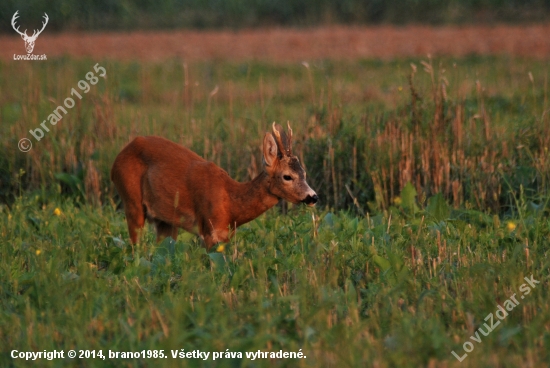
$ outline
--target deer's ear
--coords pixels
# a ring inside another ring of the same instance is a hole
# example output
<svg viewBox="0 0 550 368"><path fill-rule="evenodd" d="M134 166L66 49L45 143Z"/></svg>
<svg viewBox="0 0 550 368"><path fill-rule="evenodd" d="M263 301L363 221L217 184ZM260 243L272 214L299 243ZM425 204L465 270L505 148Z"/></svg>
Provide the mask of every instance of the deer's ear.
<svg viewBox="0 0 550 368"><path fill-rule="evenodd" d="M273 165L277 159L278 152L277 145L271 133L267 133L264 137L263 146L263 156L266 166L273 166Z"/></svg>

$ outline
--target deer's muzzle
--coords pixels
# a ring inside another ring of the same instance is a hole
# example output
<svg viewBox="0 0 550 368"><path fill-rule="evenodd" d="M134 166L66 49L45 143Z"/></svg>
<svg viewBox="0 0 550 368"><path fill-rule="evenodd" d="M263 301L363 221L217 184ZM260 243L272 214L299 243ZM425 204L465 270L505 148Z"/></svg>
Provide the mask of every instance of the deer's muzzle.
<svg viewBox="0 0 550 368"><path fill-rule="evenodd" d="M316 193L312 195L308 195L302 202L308 205L308 206L312 206L316 204L319 198Z"/></svg>

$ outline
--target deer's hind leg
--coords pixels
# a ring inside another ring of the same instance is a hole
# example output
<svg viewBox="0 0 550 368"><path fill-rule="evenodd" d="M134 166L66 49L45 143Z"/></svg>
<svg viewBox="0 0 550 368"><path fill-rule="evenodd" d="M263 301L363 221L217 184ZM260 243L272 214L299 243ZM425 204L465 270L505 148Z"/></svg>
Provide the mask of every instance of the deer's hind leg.
<svg viewBox="0 0 550 368"><path fill-rule="evenodd" d="M130 237L132 244L136 244L138 240L138 233L144 228L146 216L146 211L143 205L143 197L141 187L141 181L145 168L144 164L140 160L133 157L126 147L116 158L111 171L111 178L120 196L124 209Z"/></svg>
<svg viewBox="0 0 550 368"><path fill-rule="evenodd" d="M138 240L138 235L144 227L146 218L146 210L142 203L142 195L139 186L133 185L131 181L126 181L119 185L116 181L115 183L123 204L130 237L132 244L136 244Z"/></svg>
<svg viewBox="0 0 550 368"><path fill-rule="evenodd" d="M143 207L138 205L134 206L128 203L124 205L125 209L127 223L130 237L132 244L137 244L138 236L144 228L145 222L145 216L144 212Z"/></svg>

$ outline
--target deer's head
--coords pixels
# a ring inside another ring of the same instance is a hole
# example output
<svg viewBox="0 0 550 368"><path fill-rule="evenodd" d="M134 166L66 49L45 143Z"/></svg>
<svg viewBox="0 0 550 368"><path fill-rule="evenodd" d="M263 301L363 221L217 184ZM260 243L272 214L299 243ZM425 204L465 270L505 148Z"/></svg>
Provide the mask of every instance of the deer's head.
<svg viewBox="0 0 550 368"><path fill-rule="evenodd" d="M41 34L47 24L49 19L45 12L44 16L43 28L39 31L34 29L33 36L27 36L26 30L23 32L19 31L19 26L16 27L16 20L19 16L18 15L18 11L16 11L12 18L11 24L13 28L16 32L20 34L25 43L26 52L30 54L33 51L37 37Z"/></svg>
<svg viewBox="0 0 550 368"><path fill-rule="evenodd" d="M272 133L266 133L263 144L263 153L266 171L270 177L270 184L269 189L272 194L295 204L302 203L312 206L318 201L318 196L309 186L306 181L306 174L297 157L292 155L291 145L292 141L292 130L288 123L288 134L285 133L280 126L273 123L273 129Z"/></svg>

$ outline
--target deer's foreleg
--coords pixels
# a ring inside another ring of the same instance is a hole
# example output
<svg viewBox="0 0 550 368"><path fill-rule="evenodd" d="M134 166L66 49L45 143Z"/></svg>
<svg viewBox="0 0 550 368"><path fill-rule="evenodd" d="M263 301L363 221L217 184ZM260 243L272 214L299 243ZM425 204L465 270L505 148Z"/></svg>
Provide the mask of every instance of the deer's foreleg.
<svg viewBox="0 0 550 368"><path fill-rule="evenodd" d="M173 239L177 241L178 229L178 228L166 222L156 219L154 221L156 229L157 235L157 242L159 242L165 238L169 236Z"/></svg>
<svg viewBox="0 0 550 368"><path fill-rule="evenodd" d="M201 237L203 238L205 246L208 252L215 244L221 243L225 243L229 242L230 237L233 235L233 231L229 225L227 221L208 221L206 226L201 229Z"/></svg>

